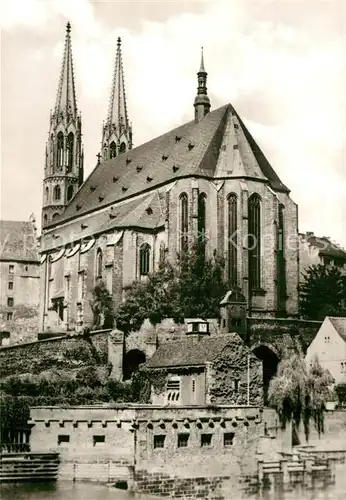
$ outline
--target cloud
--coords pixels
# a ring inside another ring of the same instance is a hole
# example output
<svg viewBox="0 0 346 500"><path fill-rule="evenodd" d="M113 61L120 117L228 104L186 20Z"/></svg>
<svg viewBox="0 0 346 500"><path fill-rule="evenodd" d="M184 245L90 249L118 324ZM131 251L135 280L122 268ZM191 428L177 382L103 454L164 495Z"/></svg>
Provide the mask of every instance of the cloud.
<svg viewBox="0 0 346 500"><path fill-rule="evenodd" d="M71 20L78 104L82 111L87 175L93 167L99 146L101 126L107 111L117 36L122 36L124 66L130 119L133 123L135 145L145 141L193 117L193 101L196 90L196 72L199 66L200 46L204 46L209 88L213 107L231 101L246 122L285 184L292 189L292 198L299 203L301 225L318 233L327 232L346 245L345 225L346 209L344 197L346 176L344 159L346 102L343 97L345 85L343 39L339 14L333 2L303 0L232 0L205 1L197 13L188 2L170 12L170 2L165 3L166 17L155 19L154 9L150 8L150 15L141 17L135 28L132 21L135 11L119 24L119 2L107 10L107 17L100 15L99 5L85 0L18 0L6 3L1 22L6 31L20 39L22 29L26 30L17 54L29 53L33 84L43 72L47 90L32 97L31 108L39 111L35 130L28 132L42 137L47 133L49 108L53 105L63 49L63 26L67 19ZM43 157L44 145L31 138L38 150L28 161L35 162L35 176L30 203L40 208L42 169L36 160ZM23 169L20 156L11 154L3 167L9 171ZM24 83L17 82L8 92L10 100L21 94ZM9 211L15 210L12 199L4 197ZM28 36L29 31L42 34L39 40ZM25 105L27 114L31 106Z"/></svg>

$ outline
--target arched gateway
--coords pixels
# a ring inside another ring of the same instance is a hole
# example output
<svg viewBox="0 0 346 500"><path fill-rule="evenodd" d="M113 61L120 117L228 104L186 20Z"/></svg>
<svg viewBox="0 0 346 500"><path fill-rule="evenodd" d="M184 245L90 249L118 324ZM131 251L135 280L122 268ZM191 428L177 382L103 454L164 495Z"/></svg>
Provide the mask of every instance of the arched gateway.
<svg viewBox="0 0 346 500"><path fill-rule="evenodd" d="M263 364L263 386L264 404L267 405L268 403L268 392L270 380L276 375L277 371L278 364L280 360L280 356L276 348L269 344L262 343L256 345L252 348L252 352L255 354L257 358L261 360Z"/></svg>

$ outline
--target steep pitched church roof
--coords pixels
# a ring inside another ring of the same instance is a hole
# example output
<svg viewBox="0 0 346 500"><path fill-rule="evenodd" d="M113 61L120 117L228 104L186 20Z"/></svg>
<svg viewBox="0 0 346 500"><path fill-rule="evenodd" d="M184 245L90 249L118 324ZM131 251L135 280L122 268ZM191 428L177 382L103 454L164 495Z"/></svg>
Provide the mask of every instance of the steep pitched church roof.
<svg viewBox="0 0 346 500"><path fill-rule="evenodd" d="M142 192L148 191L183 177L196 176L211 178L225 177L230 178L252 178L266 182L275 190L289 192L288 188L284 185L274 171L263 153L232 106L228 104L209 113L198 123L191 121L132 150L97 165L61 216L54 221L54 225L132 197ZM241 161L241 170L234 168L226 174L219 174L217 167L222 143L230 135L237 146Z"/></svg>

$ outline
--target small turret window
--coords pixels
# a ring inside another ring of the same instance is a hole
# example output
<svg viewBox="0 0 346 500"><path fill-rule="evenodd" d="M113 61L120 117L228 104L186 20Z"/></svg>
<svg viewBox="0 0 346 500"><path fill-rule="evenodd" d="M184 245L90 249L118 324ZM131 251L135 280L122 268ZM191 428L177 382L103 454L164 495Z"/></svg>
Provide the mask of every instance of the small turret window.
<svg viewBox="0 0 346 500"><path fill-rule="evenodd" d="M69 134L67 140L67 172L71 172L72 171L73 163L74 142L74 136L72 132L70 133Z"/></svg>
<svg viewBox="0 0 346 500"><path fill-rule="evenodd" d="M48 222L48 217L46 213L44 216L44 226L46 226Z"/></svg>
<svg viewBox="0 0 346 500"><path fill-rule="evenodd" d="M54 201L56 201L60 200L61 194L61 189L59 185L56 185L54 188Z"/></svg>
<svg viewBox="0 0 346 500"><path fill-rule="evenodd" d="M52 217L53 220L57 218L59 215L59 213L54 213Z"/></svg>
<svg viewBox="0 0 346 500"><path fill-rule="evenodd" d="M45 189L45 201L47 202L49 199L49 189L47 186Z"/></svg>
<svg viewBox="0 0 346 500"><path fill-rule="evenodd" d="M112 141L110 145L110 158L115 158L116 156L116 145L114 141Z"/></svg>
<svg viewBox="0 0 346 500"><path fill-rule="evenodd" d="M71 184L69 187L68 185L67 194L67 201L70 201L73 195L73 187Z"/></svg>
<svg viewBox="0 0 346 500"><path fill-rule="evenodd" d="M126 151L126 146L125 142L122 142L119 149L119 152L122 153Z"/></svg>
<svg viewBox="0 0 346 500"><path fill-rule="evenodd" d="M62 168L63 164L64 144L64 137L62 132L59 132L57 136L57 166Z"/></svg>

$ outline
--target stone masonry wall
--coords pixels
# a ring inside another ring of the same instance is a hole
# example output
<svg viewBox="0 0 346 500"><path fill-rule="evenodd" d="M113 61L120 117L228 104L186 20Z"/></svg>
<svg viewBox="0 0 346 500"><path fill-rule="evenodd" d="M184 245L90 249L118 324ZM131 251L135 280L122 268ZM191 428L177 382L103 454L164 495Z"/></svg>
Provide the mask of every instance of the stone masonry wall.
<svg viewBox="0 0 346 500"><path fill-rule="evenodd" d="M206 407L198 406L167 408L150 405L97 405L62 408L58 407L31 407L31 448L32 452L59 451L61 458L61 467L66 469L66 464L96 464L107 463L120 466L135 467L133 478L140 492L164 494L168 483L158 481L159 477L153 474L166 475L170 485L173 476L188 484L192 494L202 489L202 483L212 491L218 491L216 486L220 478L237 477L242 478L257 474L256 454L263 429L261 410L255 407L215 406ZM186 446L180 448L178 441L180 433L189 436ZM162 448L155 445L157 436L165 436ZM211 435L211 441L203 446L201 437L206 434ZM90 466L90 474L98 474ZM195 479L203 477L210 479L201 481Z"/></svg>
<svg viewBox="0 0 346 500"><path fill-rule="evenodd" d="M79 335L71 337L62 337L3 347L0 350L0 376L3 377L16 374L35 373L55 368L68 370L78 368L92 364L106 364L108 359L108 350L107 343L108 331L103 331L98 333L96 332L90 335Z"/></svg>

